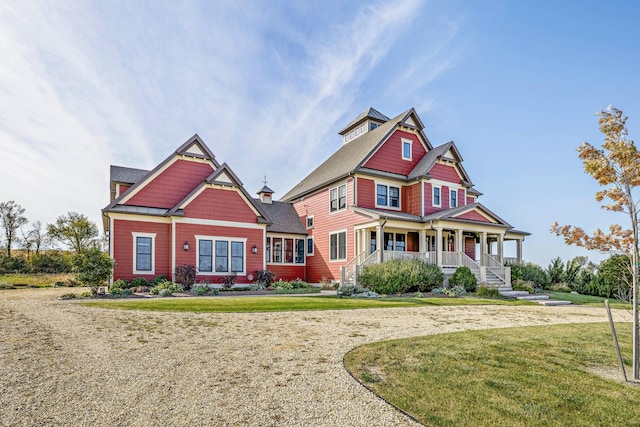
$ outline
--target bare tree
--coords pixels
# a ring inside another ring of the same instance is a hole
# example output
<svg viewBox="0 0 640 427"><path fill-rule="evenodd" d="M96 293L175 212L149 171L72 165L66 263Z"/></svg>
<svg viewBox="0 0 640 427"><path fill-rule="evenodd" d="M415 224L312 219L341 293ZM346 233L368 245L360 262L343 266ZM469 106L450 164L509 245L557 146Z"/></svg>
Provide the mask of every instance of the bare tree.
<svg viewBox="0 0 640 427"><path fill-rule="evenodd" d="M11 249L12 245L19 237L15 234L20 227L28 222L27 218L24 215L25 209L14 201L9 201L0 203L0 226L4 231L4 236L6 243L7 256L11 258Z"/></svg>

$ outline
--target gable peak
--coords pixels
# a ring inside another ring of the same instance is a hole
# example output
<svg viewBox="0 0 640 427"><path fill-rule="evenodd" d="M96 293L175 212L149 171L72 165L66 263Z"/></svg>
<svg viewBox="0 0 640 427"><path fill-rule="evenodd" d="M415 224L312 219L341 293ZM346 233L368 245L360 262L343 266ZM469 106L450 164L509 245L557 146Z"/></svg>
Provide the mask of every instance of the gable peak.
<svg viewBox="0 0 640 427"><path fill-rule="evenodd" d="M215 159L215 155L203 141L198 134L195 134L184 143L176 150L176 154L184 156L192 157L211 160L217 168L219 165Z"/></svg>

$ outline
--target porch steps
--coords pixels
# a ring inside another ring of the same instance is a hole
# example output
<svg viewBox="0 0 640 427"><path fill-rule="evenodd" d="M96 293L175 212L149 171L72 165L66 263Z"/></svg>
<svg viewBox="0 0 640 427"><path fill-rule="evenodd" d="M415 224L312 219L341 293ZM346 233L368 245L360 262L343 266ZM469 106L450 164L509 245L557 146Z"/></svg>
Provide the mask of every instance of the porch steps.
<svg viewBox="0 0 640 427"><path fill-rule="evenodd" d="M549 296L547 295L538 294L534 294L532 295L518 296L517 299L522 300L527 300L539 302L537 301L541 300L549 300Z"/></svg>
<svg viewBox="0 0 640 427"><path fill-rule="evenodd" d="M499 291L500 295L510 298L516 298L528 296L530 295L529 292L525 291L518 291L511 290L507 291Z"/></svg>
<svg viewBox="0 0 640 427"><path fill-rule="evenodd" d="M549 299L549 295L539 294L531 294L526 291L518 291L511 290L507 291L499 291L500 295L510 298L515 298L519 300L525 300L535 302L542 305L547 306L554 306L571 305L570 301L555 300Z"/></svg>
<svg viewBox="0 0 640 427"><path fill-rule="evenodd" d="M571 305L571 301L555 300L549 300L551 299L547 300L535 301L542 305L549 306L556 306Z"/></svg>

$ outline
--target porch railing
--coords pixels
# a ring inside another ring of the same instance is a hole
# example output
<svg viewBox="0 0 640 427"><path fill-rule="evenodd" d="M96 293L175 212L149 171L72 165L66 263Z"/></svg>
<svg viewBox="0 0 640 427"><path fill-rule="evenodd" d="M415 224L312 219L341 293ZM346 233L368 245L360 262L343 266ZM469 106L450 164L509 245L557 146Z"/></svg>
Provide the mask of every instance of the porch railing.
<svg viewBox="0 0 640 427"><path fill-rule="evenodd" d="M360 267L365 267L371 265L376 264L380 261L379 260L380 249L376 249L373 253L371 253L368 257L364 259L360 265Z"/></svg>
<svg viewBox="0 0 640 427"><path fill-rule="evenodd" d="M501 280L505 283L505 267L497 259L494 255L486 254L484 254L485 263L487 270L491 271L495 275Z"/></svg>
<svg viewBox="0 0 640 427"><path fill-rule="evenodd" d="M459 264L458 258L459 258L458 254L460 253L456 252L443 251L442 254L442 260L441 265L444 267L457 267Z"/></svg>
<svg viewBox="0 0 640 427"><path fill-rule="evenodd" d="M462 266L467 266L478 279L480 276L480 266L471 258L466 254L463 251L461 258L461 262Z"/></svg>
<svg viewBox="0 0 640 427"><path fill-rule="evenodd" d="M399 259L399 260L416 259L422 261L426 263L436 263L435 256L435 252L418 252L402 251L384 250L384 261L390 260L394 260Z"/></svg>
<svg viewBox="0 0 640 427"><path fill-rule="evenodd" d="M359 266L366 256L366 252L364 250L360 253L345 265L341 267L340 272L340 284L343 285L347 282L353 280L355 283L356 272L357 266Z"/></svg>
<svg viewBox="0 0 640 427"><path fill-rule="evenodd" d="M514 265L519 264L518 258L514 257L503 257L503 264L506 265Z"/></svg>

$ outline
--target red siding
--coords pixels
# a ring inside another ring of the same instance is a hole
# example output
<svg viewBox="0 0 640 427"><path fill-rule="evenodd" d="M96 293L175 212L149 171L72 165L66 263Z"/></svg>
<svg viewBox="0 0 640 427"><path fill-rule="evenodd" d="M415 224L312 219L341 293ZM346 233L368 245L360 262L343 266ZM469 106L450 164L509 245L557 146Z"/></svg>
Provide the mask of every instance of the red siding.
<svg viewBox="0 0 640 427"><path fill-rule="evenodd" d="M450 207L449 203L450 195L450 191L448 186L443 185L441 188L441 209L447 209Z"/></svg>
<svg viewBox="0 0 640 427"><path fill-rule="evenodd" d="M429 173L432 177L432 178L448 182L460 184L461 182L460 177L453 166L444 165L442 164L436 163L432 168Z"/></svg>
<svg viewBox="0 0 640 427"><path fill-rule="evenodd" d="M114 220L113 229L113 251L116 264L114 271L114 280L121 279L129 281L136 277L143 277L147 279L152 279L157 276L163 274L171 278L170 244L171 246L171 225L167 223L155 223L139 221ZM156 233L153 257L155 261L155 270L153 274L145 275L134 275L134 245L132 232L149 233Z"/></svg>
<svg viewBox="0 0 640 427"><path fill-rule="evenodd" d="M119 197L121 195L131 187L130 185L126 185L120 184L119 187L119 194L116 195L116 197Z"/></svg>
<svg viewBox="0 0 640 427"><path fill-rule="evenodd" d="M465 254L471 258L473 260L475 260L475 250L476 242L474 238L470 237L465 237L464 250Z"/></svg>
<svg viewBox="0 0 640 427"><path fill-rule="evenodd" d="M320 282L323 277L333 280L339 280L340 267L354 258L354 234L353 225L362 222L364 218L348 209L330 214L329 209L329 190L332 186L307 197L302 201L296 202L294 206L300 216L314 215L314 228L311 233L314 237L315 250L314 255L306 258L307 266L307 280L315 283ZM347 261L329 261L329 233L347 228ZM353 179L349 179L347 185L347 200L353 200Z"/></svg>
<svg viewBox="0 0 640 427"><path fill-rule="evenodd" d="M246 274L254 274L256 270L262 270L264 254L263 241L264 234L262 229L217 226L186 224L176 223L176 265L187 264L197 266L196 251L196 240L195 235L202 235L220 237L225 237L246 238L245 252ZM223 276L201 275L197 275L197 282L214 283L221 283ZM237 277L236 283L248 283L246 275L242 275ZM258 252L254 255L250 249L255 245L258 247ZM189 242L189 251L184 251L183 246L185 242Z"/></svg>
<svg viewBox="0 0 640 427"><path fill-rule="evenodd" d="M459 206L463 206L466 205L465 194L465 193L464 189L458 189L458 193L457 197L458 203Z"/></svg>
<svg viewBox="0 0 640 427"><path fill-rule="evenodd" d="M458 216L454 217L458 219L463 219L476 221L481 222L489 223L492 221L490 221L482 215L475 211L471 211Z"/></svg>
<svg viewBox="0 0 640 427"><path fill-rule="evenodd" d="M306 280L306 270L305 266L301 265L289 265L273 264L267 263L267 269L272 272L276 274L276 280L282 280L286 281L298 279Z"/></svg>
<svg viewBox="0 0 640 427"><path fill-rule="evenodd" d="M421 185L418 183L413 185L402 187L402 211L415 215L420 216L421 214L420 204L421 200L420 195L420 191Z"/></svg>
<svg viewBox="0 0 640 427"><path fill-rule="evenodd" d="M257 223L257 216L242 196L235 190L227 190L215 188L206 189L184 208L185 213L185 217L252 223Z"/></svg>
<svg viewBox="0 0 640 427"><path fill-rule="evenodd" d="M373 155L365 164L364 166L368 168L405 175L411 171L427 152L424 148L417 135L400 130L396 130L390 137ZM402 159L402 138L413 140L412 147L412 161ZM353 142L357 143L357 140Z"/></svg>
<svg viewBox="0 0 640 427"><path fill-rule="evenodd" d="M178 160L146 185L134 196L125 204L131 205L164 208L172 208L193 190L196 186L202 182L214 171L210 164L186 160Z"/></svg>
<svg viewBox="0 0 640 427"><path fill-rule="evenodd" d="M424 185L424 214L427 215L431 213L436 212L442 208L437 207L433 207L433 191L431 183L426 182Z"/></svg>
<svg viewBox="0 0 640 427"><path fill-rule="evenodd" d="M362 178L357 178L358 195L357 199L358 207L367 208L375 208L375 183L373 180Z"/></svg>
<svg viewBox="0 0 640 427"><path fill-rule="evenodd" d="M474 197L470 196L467 196L466 201L467 201L467 205L475 203L475 201Z"/></svg>

